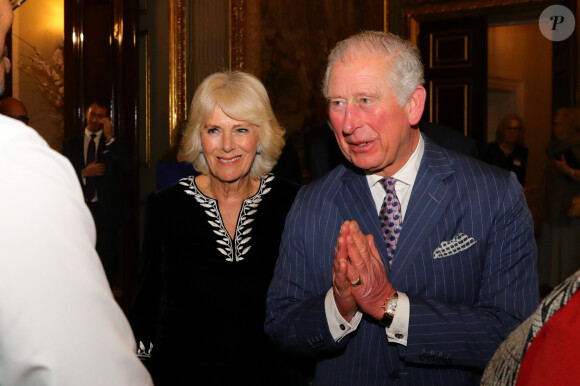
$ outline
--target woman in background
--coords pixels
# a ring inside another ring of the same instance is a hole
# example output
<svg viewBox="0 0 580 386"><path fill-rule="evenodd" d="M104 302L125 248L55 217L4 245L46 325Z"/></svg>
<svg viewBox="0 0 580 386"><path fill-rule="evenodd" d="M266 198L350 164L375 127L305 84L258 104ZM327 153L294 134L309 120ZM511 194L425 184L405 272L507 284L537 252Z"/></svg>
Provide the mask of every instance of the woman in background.
<svg viewBox="0 0 580 386"><path fill-rule="evenodd" d="M130 317L139 347L138 355L143 358L157 385L280 385L301 383L267 338L263 331L266 292L272 276L286 215L300 186L269 173L280 156L284 143L284 132L275 118L266 90L257 78L241 71L210 74L195 92L183 141L183 154L202 175L189 177L170 187L154 194L148 206L143 254L145 264L137 296Z"/></svg>
<svg viewBox="0 0 580 386"><path fill-rule="evenodd" d="M580 268L580 219L577 214L570 213L571 205L574 197L580 196L580 109L574 108L559 108L555 116L552 127L552 141L545 149L549 160L544 175L542 203L543 203L543 218L541 238L539 252L539 280L540 286L553 288Z"/></svg>
<svg viewBox="0 0 580 386"><path fill-rule="evenodd" d="M486 162L515 173L521 185L524 186L526 181L527 160L528 156L528 149L523 146L524 132L524 127L521 118L515 114L508 114L501 119L496 132L496 140L486 145L482 150L481 159Z"/></svg>

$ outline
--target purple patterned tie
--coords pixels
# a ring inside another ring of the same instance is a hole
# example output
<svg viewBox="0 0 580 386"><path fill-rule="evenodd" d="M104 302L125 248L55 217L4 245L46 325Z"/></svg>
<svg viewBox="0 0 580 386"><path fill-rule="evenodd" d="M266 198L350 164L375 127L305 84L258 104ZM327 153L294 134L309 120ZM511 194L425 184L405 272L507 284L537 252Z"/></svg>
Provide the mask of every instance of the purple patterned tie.
<svg viewBox="0 0 580 386"><path fill-rule="evenodd" d="M387 253L389 264L391 264L395 251L398 238L403 224L402 221L402 217L401 206L396 194L395 187L396 180L392 177L380 179L380 181L386 192L386 196L379 212L379 217L387 249Z"/></svg>

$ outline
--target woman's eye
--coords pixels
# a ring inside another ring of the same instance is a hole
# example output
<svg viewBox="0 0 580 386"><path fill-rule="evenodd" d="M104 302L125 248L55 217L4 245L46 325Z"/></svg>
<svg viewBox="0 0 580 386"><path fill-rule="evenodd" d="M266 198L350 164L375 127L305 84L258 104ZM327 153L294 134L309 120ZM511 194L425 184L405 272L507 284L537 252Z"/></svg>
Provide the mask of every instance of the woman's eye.
<svg viewBox="0 0 580 386"><path fill-rule="evenodd" d="M207 129L207 133L210 134L214 134L218 133L218 129L215 127L211 127Z"/></svg>
<svg viewBox="0 0 580 386"><path fill-rule="evenodd" d="M237 132L242 133L247 133L248 131L248 129L244 127L238 127L236 130Z"/></svg>

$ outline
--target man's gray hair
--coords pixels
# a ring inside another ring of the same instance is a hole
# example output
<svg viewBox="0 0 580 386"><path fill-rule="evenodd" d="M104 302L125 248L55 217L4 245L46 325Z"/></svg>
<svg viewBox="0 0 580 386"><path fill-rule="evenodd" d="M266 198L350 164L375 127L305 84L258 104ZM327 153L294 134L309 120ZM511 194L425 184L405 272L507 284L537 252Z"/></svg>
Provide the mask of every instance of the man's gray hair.
<svg viewBox="0 0 580 386"><path fill-rule="evenodd" d="M323 95L328 98L328 84L330 73L334 64L338 60L345 62L364 53L375 55L385 59L388 82L392 90L396 94L401 107L403 107L418 85L424 84L424 71L419 52L416 46L405 40L393 34L376 31L364 31L339 42L329 54L327 67L323 82Z"/></svg>

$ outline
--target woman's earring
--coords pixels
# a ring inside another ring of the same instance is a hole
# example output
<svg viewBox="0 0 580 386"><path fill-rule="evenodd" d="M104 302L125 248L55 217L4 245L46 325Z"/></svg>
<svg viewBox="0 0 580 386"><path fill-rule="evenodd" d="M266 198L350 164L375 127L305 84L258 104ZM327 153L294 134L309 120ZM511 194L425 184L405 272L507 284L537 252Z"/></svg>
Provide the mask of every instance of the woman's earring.
<svg viewBox="0 0 580 386"><path fill-rule="evenodd" d="M259 143L256 150L256 154L262 154L262 148L260 144Z"/></svg>
<svg viewBox="0 0 580 386"><path fill-rule="evenodd" d="M203 149L201 146L199 149L199 153L202 154L203 154Z"/></svg>

